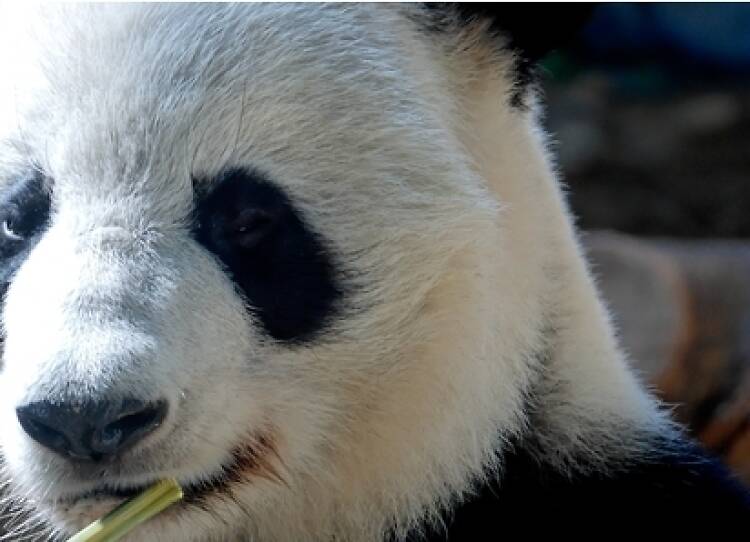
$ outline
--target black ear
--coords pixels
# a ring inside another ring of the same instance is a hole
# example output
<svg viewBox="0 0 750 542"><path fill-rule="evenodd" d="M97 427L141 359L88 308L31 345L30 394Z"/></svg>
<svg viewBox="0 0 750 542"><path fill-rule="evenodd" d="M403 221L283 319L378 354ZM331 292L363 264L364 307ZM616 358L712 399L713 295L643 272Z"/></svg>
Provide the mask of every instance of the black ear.
<svg viewBox="0 0 750 542"><path fill-rule="evenodd" d="M596 5L587 3L456 3L447 5L449 9L453 9L464 22L480 19L488 19L492 30L509 38L508 47L517 50L530 62L536 62L551 50L567 45L580 31L588 21Z"/></svg>
<svg viewBox="0 0 750 542"><path fill-rule="evenodd" d="M516 90L511 99L511 105L523 107L526 90L535 77L535 64L546 54L554 49L565 46L577 36L590 18L597 4L525 3L427 3L426 6L437 21L452 21L460 26L481 22L489 23L489 30L501 46L516 53L517 63L514 76ZM451 26L438 24L432 28L445 30Z"/></svg>

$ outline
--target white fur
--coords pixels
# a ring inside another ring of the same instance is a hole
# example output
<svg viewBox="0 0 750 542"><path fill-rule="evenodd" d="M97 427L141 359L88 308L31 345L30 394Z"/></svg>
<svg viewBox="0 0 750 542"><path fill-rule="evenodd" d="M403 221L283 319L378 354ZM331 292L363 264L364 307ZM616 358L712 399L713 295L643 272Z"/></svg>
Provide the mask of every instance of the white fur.
<svg viewBox="0 0 750 542"><path fill-rule="evenodd" d="M530 430L538 440L542 456L550 446L564 458L585 453L596 466L638 452L638 444L626 444L628 431L667 429L666 422L626 368L578 248L534 112L509 107L511 57L490 43L480 25L437 35L420 32L405 7L366 5L151 5L47 7L32 17L32 38L13 33L13 50L5 49L1 72L15 74L4 81L0 157L0 184L32 160L54 179L52 225L16 275L7 296L2 320L7 336L0 380L0 442L14 503L31 505L58 528L77 529L112 504L68 510L50 505L56 498L92 487L60 459L25 437L15 418L15 407L42 394L100 392L169 398L173 407L164 426L134 450L127 471L102 472L124 487L169 475L186 482L211 477L236 445L269 427L277 437L281 483L259 478L234 490L235 501L213 498L209 513L191 507L148 524L133 539L185 540L379 540L391 525L401 533L469 490L474 481L493 473L503 440ZM284 189L331 246L336 266L346 272L348 293L335 326L314 346L290 347L268 340L247 314L221 266L191 239L185 224L192 200L191 177L209 178L230 164L259 167ZM539 405L531 419L525 400L532 392Z"/></svg>

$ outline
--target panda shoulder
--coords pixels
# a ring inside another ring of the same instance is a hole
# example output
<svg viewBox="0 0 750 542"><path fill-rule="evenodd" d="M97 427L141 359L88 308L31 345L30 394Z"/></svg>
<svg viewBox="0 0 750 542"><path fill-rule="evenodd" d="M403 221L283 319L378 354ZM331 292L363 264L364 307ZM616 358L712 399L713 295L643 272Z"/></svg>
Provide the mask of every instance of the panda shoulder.
<svg viewBox="0 0 750 542"><path fill-rule="evenodd" d="M440 524L414 533L409 541L424 540L431 542L454 540L498 540L506 534L508 523L521 518L536 520L524 523L524 534L585 533L590 529L592 534L600 529L602 522L640 532L655 525L668 525L671 533L689 534L699 527L715 522L728 526L739 526L747 521L750 504L750 494L726 467L685 438L654 443L642 459L614 466L609 471L593 470L562 471L542 461L533 452L517 446L503 458L503 470L494 479L477 484L472 493L454 504L445 514Z"/></svg>

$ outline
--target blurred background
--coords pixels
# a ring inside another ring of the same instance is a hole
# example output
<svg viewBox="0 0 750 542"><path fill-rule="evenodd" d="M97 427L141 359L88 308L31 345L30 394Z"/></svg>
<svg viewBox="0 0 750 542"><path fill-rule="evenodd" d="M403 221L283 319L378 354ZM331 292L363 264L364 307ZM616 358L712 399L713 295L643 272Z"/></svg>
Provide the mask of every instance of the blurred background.
<svg viewBox="0 0 750 542"><path fill-rule="evenodd" d="M702 442L723 458L750 486L750 4L606 4L595 7L586 25L566 47L547 56L543 62L543 85L547 106L545 122L550 132L561 175L567 184L569 202L584 232L584 243L623 344L637 370Z"/></svg>

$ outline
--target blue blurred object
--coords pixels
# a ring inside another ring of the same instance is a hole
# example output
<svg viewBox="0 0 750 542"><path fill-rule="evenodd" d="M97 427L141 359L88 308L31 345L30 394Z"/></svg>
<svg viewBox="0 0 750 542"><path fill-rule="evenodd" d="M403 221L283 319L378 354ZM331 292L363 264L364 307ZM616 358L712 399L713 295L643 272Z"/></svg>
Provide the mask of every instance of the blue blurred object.
<svg viewBox="0 0 750 542"><path fill-rule="evenodd" d="M605 4L596 9L591 21L584 31L582 38L587 49L596 57L648 57L655 60L664 60L672 58L682 64L738 74L750 74L750 4L683 4Z"/></svg>

